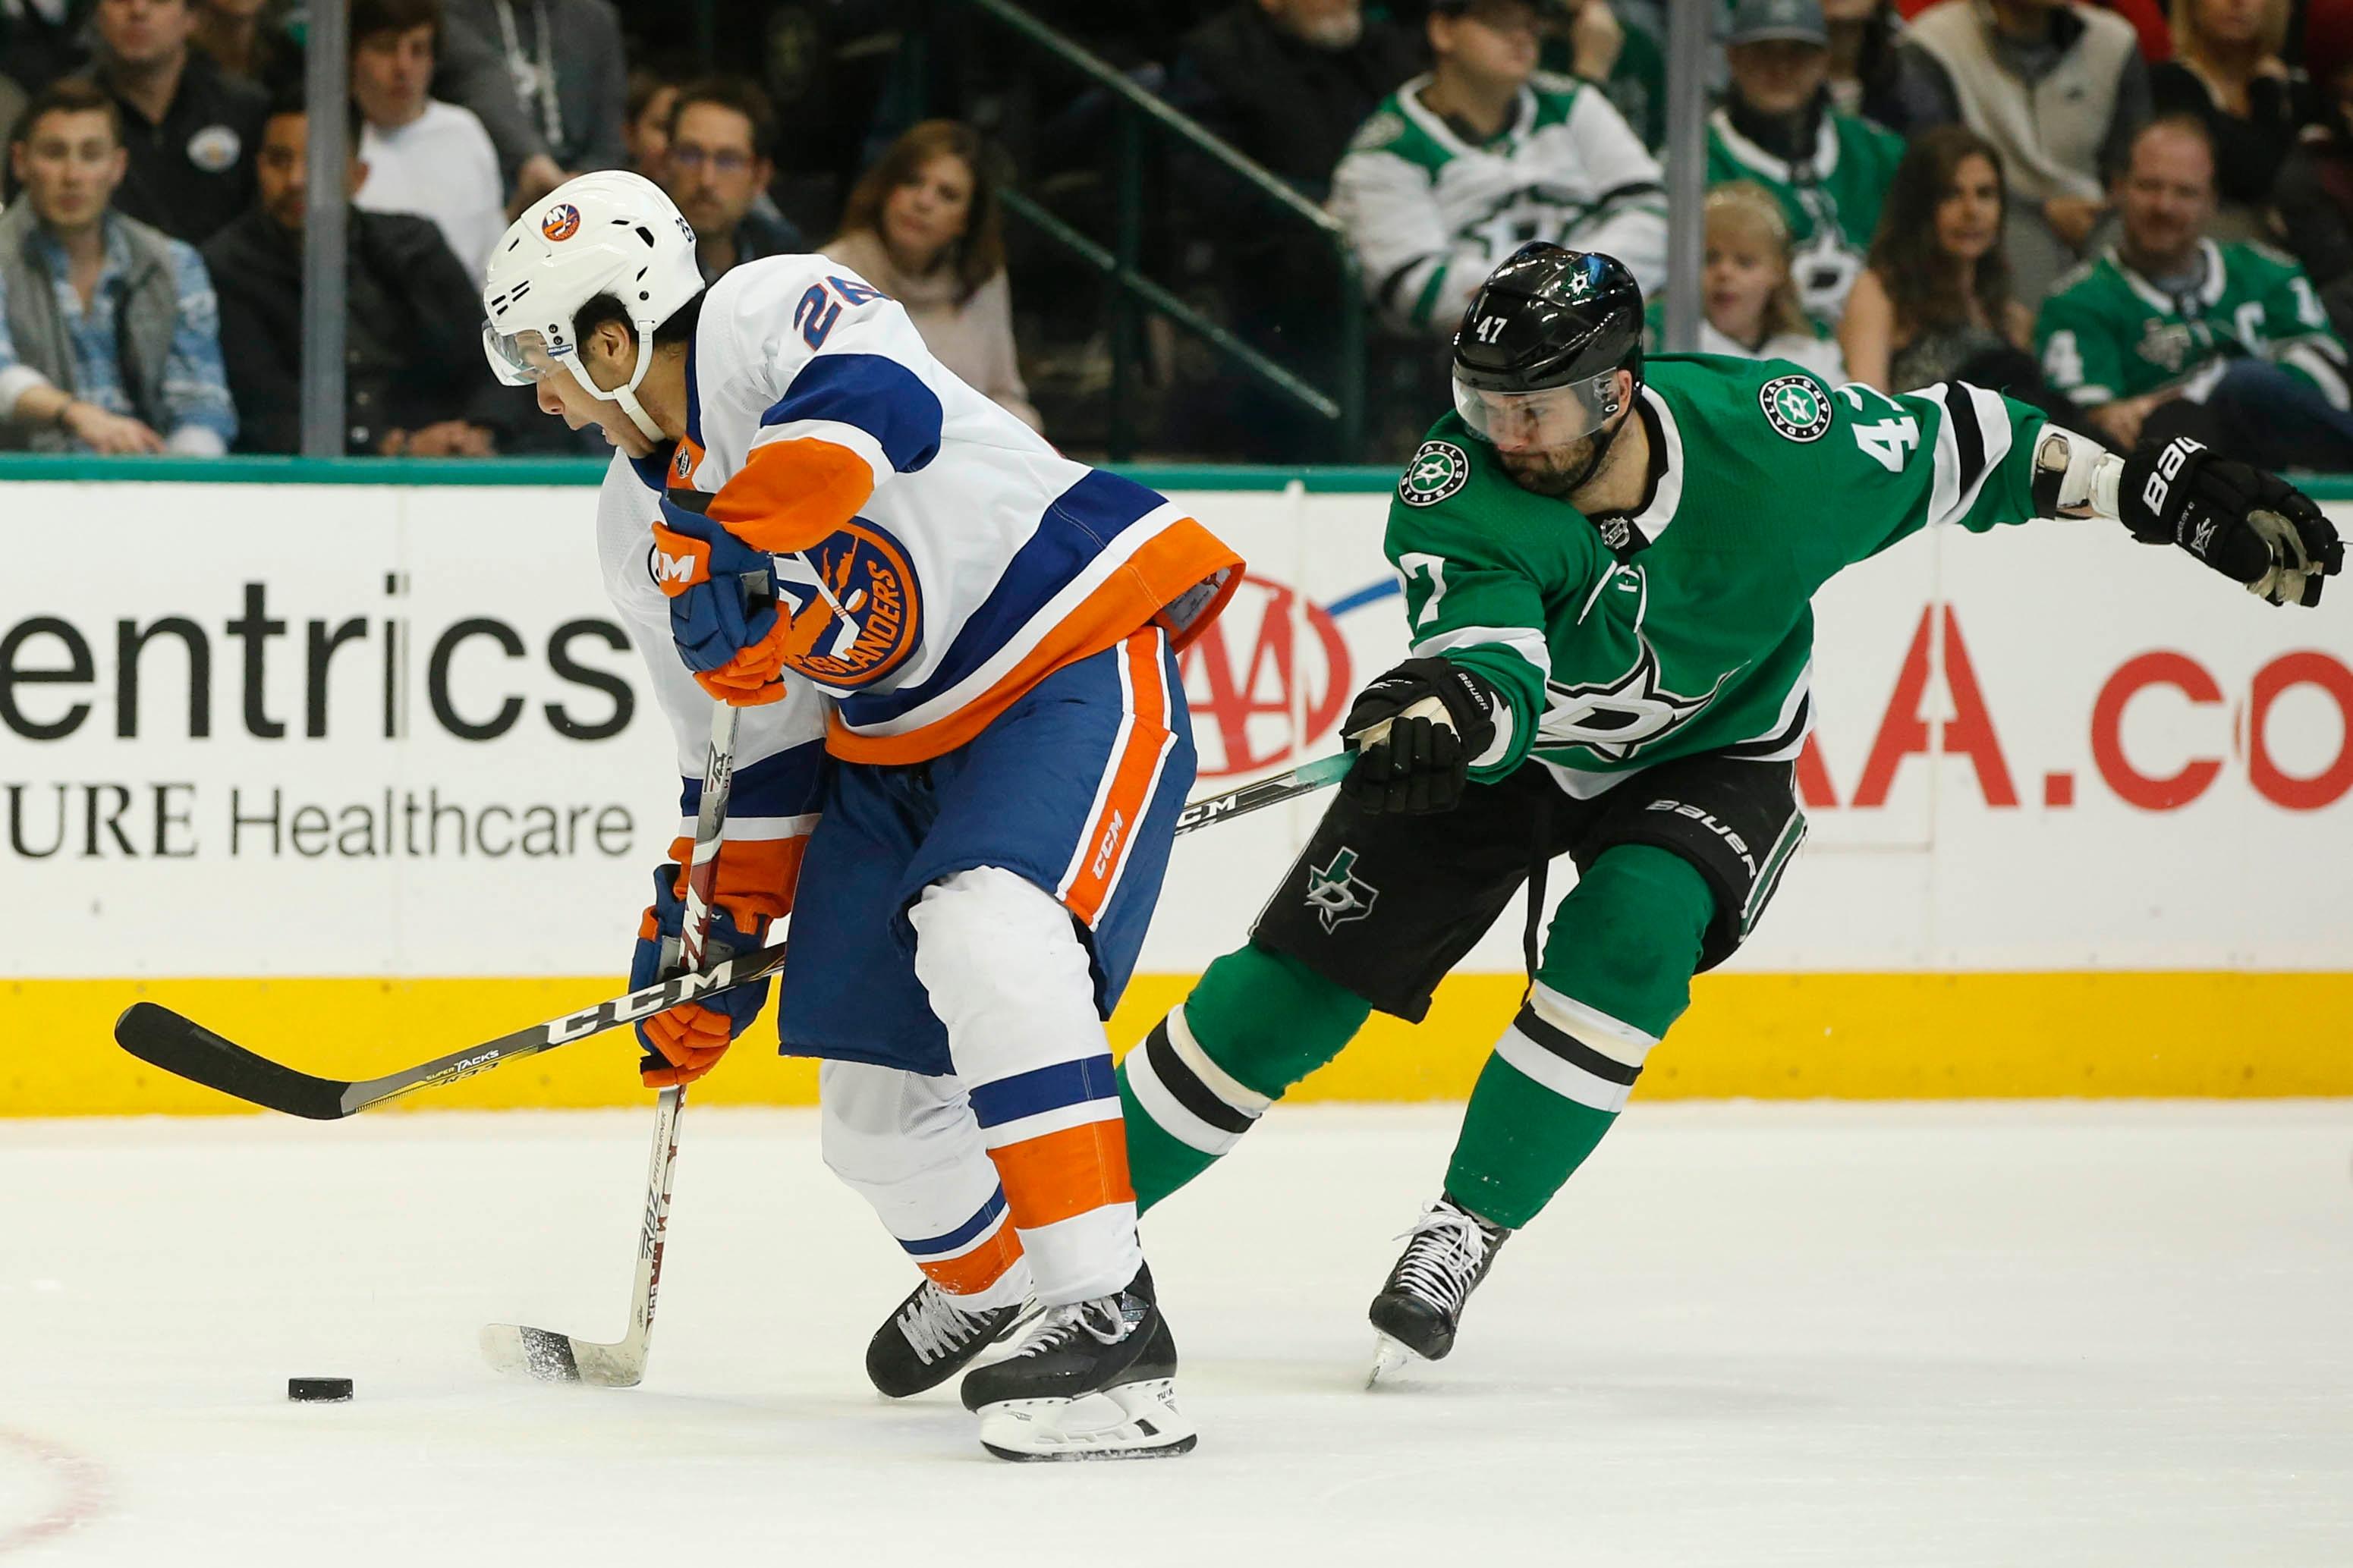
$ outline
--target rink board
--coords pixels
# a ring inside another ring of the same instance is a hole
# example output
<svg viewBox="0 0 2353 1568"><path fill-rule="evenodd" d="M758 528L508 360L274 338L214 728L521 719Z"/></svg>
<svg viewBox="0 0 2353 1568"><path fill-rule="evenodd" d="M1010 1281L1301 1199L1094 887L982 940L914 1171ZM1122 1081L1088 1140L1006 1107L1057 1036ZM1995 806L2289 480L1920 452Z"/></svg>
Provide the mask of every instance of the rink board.
<svg viewBox="0 0 2353 1568"><path fill-rule="evenodd" d="M105 574L60 585L34 566L0 583L0 1115L228 1110L125 1058L105 1037L119 1008L145 994L309 1068L359 1076L462 1045L617 991L649 865L674 830L678 763L597 583L583 476L531 469L524 484L385 486L362 466L332 465L268 475L334 483L12 482L7 514L33 540L69 534ZM1694 1006L1644 1078L1646 1096L2304 1095L2353 1091L2353 596L2305 615L2269 610L2173 552L2137 549L2107 526L2046 525L1912 540L1838 580L1817 600L1817 741L1800 773L1813 835L1746 952L1696 987ZM1387 502L1377 479L1324 476L1287 490L1202 470L1162 482L1248 557L1251 579L1185 663L1206 788L1330 751L1347 695L1402 651L1400 600L1378 544ZM1113 1028L1124 1045L1244 931L1265 888L1315 821L1314 800L1204 832L1180 844L1138 981ZM1362 1100L1459 1095L1516 1003L1520 912L1509 911L1416 1031L1384 1022L1302 1093ZM602 1041L423 1097L441 1106L617 1104L638 1094L623 1045ZM805 1102L814 1074L746 1048L704 1090L712 1100Z"/></svg>

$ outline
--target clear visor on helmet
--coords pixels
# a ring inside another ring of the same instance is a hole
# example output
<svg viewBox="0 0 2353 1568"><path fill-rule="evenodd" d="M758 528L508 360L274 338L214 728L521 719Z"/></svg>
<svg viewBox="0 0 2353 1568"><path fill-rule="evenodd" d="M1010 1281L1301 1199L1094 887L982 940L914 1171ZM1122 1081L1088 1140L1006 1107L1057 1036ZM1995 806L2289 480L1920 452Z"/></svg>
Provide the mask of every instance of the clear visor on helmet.
<svg viewBox="0 0 2353 1568"><path fill-rule="evenodd" d="M531 385L543 379L558 362L547 351L543 334L532 329L511 334L501 332L487 320L482 324L482 340L487 361L501 382L512 385Z"/></svg>
<svg viewBox="0 0 2353 1568"><path fill-rule="evenodd" d="M1618 373L1614 369L1587 380L1532 392L1494 391L1469 386L1458 376L1453 380L1453 400L1458 413L1475 434L1502 448L1514 450L1540 449L1562 447L1598 431L1619 408Z"/></svg>

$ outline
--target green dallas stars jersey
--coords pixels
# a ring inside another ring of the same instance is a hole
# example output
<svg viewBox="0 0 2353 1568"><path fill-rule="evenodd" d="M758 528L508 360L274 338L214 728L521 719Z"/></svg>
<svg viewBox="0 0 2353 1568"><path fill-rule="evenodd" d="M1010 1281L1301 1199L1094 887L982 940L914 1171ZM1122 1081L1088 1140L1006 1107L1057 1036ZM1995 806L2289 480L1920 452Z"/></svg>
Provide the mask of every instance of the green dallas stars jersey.
<svg viewBox="0 0 2353 1568"><path fill-rule="evenodd" d="M1414 656L1443 656L1477 670L1504 698L1497 742L1473 763L1472 777L1492 783L1533 754L1573 796L1587 799L1642 767L1706 751L1769 762L1795 758L1810 726L1811 595L1830 576L1932 523L1954 522L1976 531L2030 519L2038 412L1977 387L1945 383L1894 399L1856 384L1834 389L1791 363L1693 355L1651 359L1639 411L1651 434L1654 489L1638 514L1593 518L1515 486L1487 446L1451 412L1433 427L1404 473L1390 510L1385 550L1402 576Z"/></svg>
<svg viewBox="0 0 2353 1568"><path fill-rule="evenodd" d="M1429 77L1409 80L1376 108L1335 170L1330 210L1347 230L1371 294L1386 320L1416 333L1451 328L1490 272L1525 241L1542 239L1615 256L1649 289L1663 280L1666 233L1661 168L1613 106L1595 88L1542 75L1520 93L1510 126L1487 143L1472 145L1419 100Z"/></svg>
<svg viewBox="0 0 2353 1568"><path fill-rule="evenodd" d="M1773 155L1734 128L1727 111L1720 108L1710 116L1707 128L1706 180L1710 187L1738 179L1758 183L1777 199L1790 226L1792 275L1804 310L1820 322L1833 325L1841 318L1849 292L1863 268L1889 185L1906 149L1903 138L1859 117L1825 110L1817 130L1815 146L1802 163L1795 165Z"/></svg>
<svg viewBox="0 0 2353 1568"><path fill-rule="evenodd" d="M2171 298L2123 262L2114 248L2064 276L2041 307L2035 331L2046 379L2081 406L2091 407L2187 382L2198 395L2197 374L2239 356L2263 356L2311 382L2339 409L2348 405L2346 353L2303 270L2291 258L2253 242L2222 245L2202 241L2203 268L2200 285L2189 294Z"/></svg>

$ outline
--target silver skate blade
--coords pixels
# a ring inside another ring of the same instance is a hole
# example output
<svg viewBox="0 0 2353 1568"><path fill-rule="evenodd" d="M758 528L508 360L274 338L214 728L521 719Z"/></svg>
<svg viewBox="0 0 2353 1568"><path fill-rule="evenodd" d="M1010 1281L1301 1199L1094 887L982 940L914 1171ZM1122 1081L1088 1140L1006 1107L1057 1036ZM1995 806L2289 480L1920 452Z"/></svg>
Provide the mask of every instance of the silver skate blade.
<svg viewBox="0 0 2353 1568"><path fill-rule="evenodd" d="M1366 1390L1377 1388L1386 1377L1394 1384L1398 1373L1422 1359L1400 1342L1377 1330L1375 1357L1366 1381Z"/></svg>
<svg viewBox="0 0 2353 1568"><path fill-rule="evenodd" d="M487 1363L501 1374L528 1377L543 1382L576 1384L583 1380L569 1338L548 1331L514 1324L494 1323L483 1325L479 1336L480 1348Z"/></svg>

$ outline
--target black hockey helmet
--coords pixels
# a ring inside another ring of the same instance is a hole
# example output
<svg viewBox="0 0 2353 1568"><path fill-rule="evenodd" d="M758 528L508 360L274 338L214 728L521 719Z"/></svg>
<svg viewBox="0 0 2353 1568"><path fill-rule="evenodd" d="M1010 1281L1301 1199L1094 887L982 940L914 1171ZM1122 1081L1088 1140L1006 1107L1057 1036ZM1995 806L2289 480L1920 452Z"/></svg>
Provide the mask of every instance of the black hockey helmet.
<svg viewBox="0 0 2353 1568"><path fill-rule="evenodd" d="M1550 446L1591 434L1622 407L1614 373L1628 370L1637 389L1642 383L1643 302L1641 287L1617 258L1539 241L1524 246L1491 274L1467 309L1453 340L1452 374L1456 409L1475 432L1493 440L1497 416L1510 412Z"/></svg>

